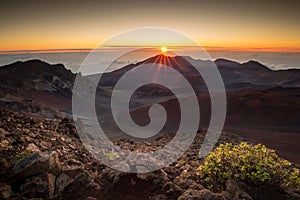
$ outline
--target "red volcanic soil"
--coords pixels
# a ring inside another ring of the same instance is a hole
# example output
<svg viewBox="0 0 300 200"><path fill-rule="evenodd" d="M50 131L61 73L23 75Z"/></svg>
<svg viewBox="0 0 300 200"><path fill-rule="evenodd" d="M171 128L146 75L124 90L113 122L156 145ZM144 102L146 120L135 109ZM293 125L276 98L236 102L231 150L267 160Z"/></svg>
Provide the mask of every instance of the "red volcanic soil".
<svg viewBox="0 0 300 200"><path fill-rule="evenodd" d="M241 129L237 128L231 129L227 129L227 131L233 132L244 138L247 141L254 144L259 143L261 143L267 146L268 148L276 150L276 153L282 157L299 165L300 165L300 155L299 157L300 148L299 143L300 145L300 131L289 132L280 130L267 130L271 128L269 127L264 127L266 128L261 127L261 128L254 129L256 128L250 129Z"/></svg>
<svg viewBox="0 0 300 200"><path fill-rule="evenodd" d="M8 90L4 88L5 89L2 88L0 92L0 96L3 98L7 98L11 97L14 99L10 102L18 102L18 107L16 108L19 112L23 112L27 113L27 107L33 105L31 104L36 104L37 109L47 109L49 113L50 112L58 114L61 112L66 113L72 113L71 96L63 94L64 93L55 93L44 91L40 91L24 89L16 90ZM29 113L33 112L34 113L35 112L31 111ZM2 106L6 106L2 105L0 107Z"/></svg>
<svg viewBox="0 0 300 200"><path fill-rule="evenodd" d="M257 90L236 92L231 92L227 93L227 113L224 130L235 132L245 138L247 141L255 143L262 143L271 148L276 150L279 154L296 163L300 164L300 157L297 155L300 150L300 103L299 99L300 95L300 88L281 88L279 87L262 91ZM161 103L165 108L168 114L167 126L166 124L165 128L166 131L176 131L180 120L180 111L178 101L174 99L168 101ZM200 122L200 127L207 128L210 120L210 100L208 94L202 94L198 96L201 117ZM148 111L149 107L145 107L136 110L131 113L134 120L139 124L145 124L149 123Z"/></svg>

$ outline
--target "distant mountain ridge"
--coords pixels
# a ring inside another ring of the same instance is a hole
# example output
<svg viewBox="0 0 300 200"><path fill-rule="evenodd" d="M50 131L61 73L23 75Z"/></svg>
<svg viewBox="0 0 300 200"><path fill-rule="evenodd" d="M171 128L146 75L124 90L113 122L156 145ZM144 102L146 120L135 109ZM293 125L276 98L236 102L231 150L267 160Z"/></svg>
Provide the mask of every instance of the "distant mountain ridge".
<svg viewBox="0 0 300 200"><path fill-rule="evenodd" d="M61 64L49 64L40 60L30 60L23 62L19 61L11 64L0 67L0 101L2 106L11 108L17 110L29 106L19 105L31 101L39 104L32 107L37 107L41 104L47 107L53 107L54 110L58 109L71 114L71 107L72 89L76 75L66 68ZM287 87L300 88L300 70L294 69L274 71L255 61L250 61L242 64L232 61L224 59L217 59L215 62L223 78L227 92L242 91L264 90L276 87L289 88ZM192 66L203 67L210 67L213 61L196 60L190 57L181 57L179 56L171 57L160 55L156 55L138 63L127 65L117 70L103 74L100 83L101 86L112 88L123 74L132 69L144 63L159 63L172 66L176 70L183 74L195 89L197 93L207 92L205 82L197 74L197 70ZM152 96L156 94L168 96L170 93L157 92L155 88L144 87L143 93ZM90 75L83 78L88 81L94 81L93 77L98 75ZM98 93L99 96L104 93Z"/></svg>
<svg viewBox="0 0 300 200"><path fill-rule="evenodd" d="M227 91L238 91L246 89L264 89L268 88L281 86L282 87L300 87L300 69L277 70L279 71L272 70L260 63L256 61L251 60L245 63L240 63L224 59L218 59L214 61L217 66L222 76ZM193 69L193 66L201 67L205 68L211 66L213 61L196 60L190 57L183 57L179 56L171 57L161 55L157 55L135 64L131 64L117 70L107 73L103 75L103 84L110 86L114 85L119 78L125 73L130 70L144 63L160 63L166 65L171 66L178 71L184 75L187 79L191 78L197 74L197 70ZM192 79L192 84L204 84L203 81L195 80L195 83Z"/></svg>
<svg viewBox="0 0 300 200"><path fill-rule="evenodd" d="M30 61L21 62L19 61L6 66L0 67L0 83L2 87L8 86L9 87L14 87L18 88L25 87L29 89L45 91L54 92L64 92L71 93L73 83L75 79L75 74L65 68L64 65L60 64L51 65L43 61L39 60L28 60Z"/></svg>
<svg viewBox="0 0 300 200"><path fill-rule="evenodd" d="M227 74L228 76L228 72L232 72L231 76L236 75L240 75L241 79L239 80L242 82L246 82L259 85L271 86L272 87L276 86L289 87L300 87L300 70L298 69L276 70L272 70L258 62L250 60L250 61L238 65L234 63L234 68L230 65L217 64L220 71L222 75ZM226 83L226 78L224 80Z"/></svg>
<svg viewBox="0 0 300 200"><path fill-rule="evenodd" d="M25 87L38 90L59 91L66 91L71 92L73 82L74 82L76 74L67 69L61 64L56 64L52 65L40 60L30 60L23 62L19 61L11 64L0 67L0 85L3 87L7 86L16 87ZM260 63L256 61L251 60L245 63L240 63L225 59L216 59L214 62L217 66L221 74L227 90L239 90L244 88L238 88L239 85L252 85L254 90L263 87L275 87L279 86L284 87L300 87L300 69L272 70ZM184 57L178 56L172 57L160 55L156 55L138 63L127 65L121 68L108 73L103 74L103 84L109 86L114 85L117 80L126 72L144 63L159 63L171 66L185 76L193 76L198 72L193 67L193 63L197 63L197 66L204 67L209 66L213 61L196 60L190 57ZM232 85L236 85L237 88L232 88ZM161 61L168 60L164 63ZM90 75L91 77L95 75Z"/></svg>

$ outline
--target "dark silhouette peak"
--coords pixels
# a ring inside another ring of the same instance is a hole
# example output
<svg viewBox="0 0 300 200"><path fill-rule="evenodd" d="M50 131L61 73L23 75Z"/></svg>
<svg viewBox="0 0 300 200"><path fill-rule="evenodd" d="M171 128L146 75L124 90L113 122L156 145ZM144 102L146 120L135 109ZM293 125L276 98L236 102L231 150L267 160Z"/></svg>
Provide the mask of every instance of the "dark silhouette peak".
<svg viewBox="0 0 300 200"><path fill-rule="evenodd" d="M50 64L44 61L37 59L31 59L33 60L22 61L18 61L11 64L6 65L0 68L0 72L9 71L14 72L14 71L19 73L17 74L23 75L35 73L50 73L48 72L55 73L63 73L67 72L68 73L72 73L70 70L66 69L64 65L62 64Z"/></svg>
<svg viewBox="0 0 300 200"><path fill-rule="evenodd" d="M248 68L254 70L259 70L274 71L264 65L258 62L258 61L251 60L247 62L241 64L241 67L246 68Z"/></svg>
<svg viewBox="0 0 300 200"><path fill-rule="evenodd" d="M44 66L48 65L46 66L51 65L46 62L38 59L33 59L31 60L21 61L17 61L13 63L6 65L0 68L16 67L21 66Z"/></svg>
<svg viewBox="0 0 300 200"><path fill-rule="evenodd" d="M28 64L43 64L48 65L50 64L46 62L39 59L31 59L33 60L29 60L21 62L21 63Z"/></svg>
<svg viewBox="0 0 300 200"><path fill-rule="evenodd" d="M219 58L214 61L217 66L235 66L240 64L240 63L226 59L222 58Z"/></svg>
<svg viewBox="0 0 300 200"><path fill-rule="evenodd" d="M249 60L249 61L242 64L254 64L263 65L257 61L253 60Z"/></svg>
<svg viewBox="0 0 300 200"><path fill-rule="evenodd" d="M21 62L17 62L1 67L0 68L0 82L7 88L20 89L29 90L27 89L38 91L57 92L59 91L67 94L71 94L72 84L75 78L75 74L72 73L71 70L67 70L62 64L50 64L46 62L37 59Z"/></svg>
<svg viewBox="0 0 300 200"><path fill-rule="evenodd" d="M182 57L187 60L195 60L193 57L184 55L185 56L180 56L178 57ZM175 57L176 57L176 56L175 55Z"/></svg>

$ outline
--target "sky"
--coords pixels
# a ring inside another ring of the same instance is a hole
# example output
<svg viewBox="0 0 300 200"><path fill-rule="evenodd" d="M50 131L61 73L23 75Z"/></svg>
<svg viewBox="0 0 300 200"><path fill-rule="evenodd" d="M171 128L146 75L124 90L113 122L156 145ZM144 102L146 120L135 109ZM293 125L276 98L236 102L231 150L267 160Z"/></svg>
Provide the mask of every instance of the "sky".
<svg viewBox="0 0 300 200"><path fill-rule="evenodd" d="M22 1L11 0L1 2L0 11L0 51L34 50L53 49L79 49L94 48L112 36L124 31L141 27L162 27L176 30L188 36L202 46L222 48L229 50L240 50L300 52L300 13L297 1L264 1L260 0L244 1L231 0L223 1L182 0L176 1L158 0L145 1L139 0L123 1L82 1L76 0L70 1L30 0Z"/></svg>

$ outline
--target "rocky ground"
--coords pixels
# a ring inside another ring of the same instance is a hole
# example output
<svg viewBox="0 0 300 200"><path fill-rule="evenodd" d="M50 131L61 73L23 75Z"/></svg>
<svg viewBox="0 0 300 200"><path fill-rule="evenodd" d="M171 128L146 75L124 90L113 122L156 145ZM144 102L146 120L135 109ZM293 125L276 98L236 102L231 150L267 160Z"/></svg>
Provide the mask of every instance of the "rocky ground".
<svg viewBox="0 0 300 200"><path fill-rule="evenodd" d="M189 200L196 199L297 199L297 194L277 188L254 188L229 180L225 188L216 192L212 192L203 187L197 175L197 168L204 161L198 158L199 146L202 142L205 131L199 131L194 142L186 153L178 160L169 166L157 171L145 174L131 174L119 172L107 167L94 158L81 144L72 121L66 118L59 118L55 120L39 119L26 116L9 111L0 110L0 199L85 199L122 199L126 200L137 199L154 199L159 200L170 199ZM169 140L173 135L168 135L151 142L136 143L128 140L119 140L114 143L130 151L146 151L158 149ZM238 143L243 139L233 134L223 133L219 140L219 143L229 142Z"/></svg>

